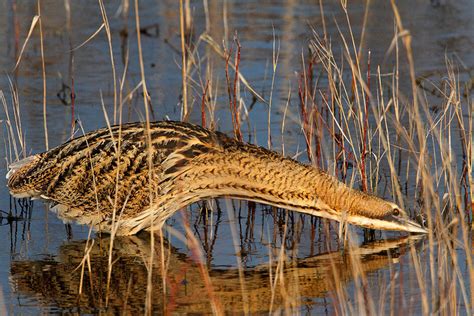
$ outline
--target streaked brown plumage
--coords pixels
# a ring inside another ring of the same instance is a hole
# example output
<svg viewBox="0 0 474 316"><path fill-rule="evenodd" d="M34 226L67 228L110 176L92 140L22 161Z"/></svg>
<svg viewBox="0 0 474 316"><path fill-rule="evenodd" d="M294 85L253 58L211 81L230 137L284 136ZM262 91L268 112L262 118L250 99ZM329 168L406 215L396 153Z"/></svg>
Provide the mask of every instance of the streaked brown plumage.
<svg viewBox="0 0 474 316"><path fill-rule="evenodd" d="M7 176L10 193L17 197L40 197L51 201L56 205L52 208L62 219L92 225L95 229L109 232L115 230L120 235L130 235L147 228L152 224L158 228L176 211L192 203L203 199L222 196L259 202L305 213L372 228L418 232L426 232L421 226L408 220L407 214L395 204L350 188L333 177L319 170L260 147L236 141L219 132L213 132L198 126L186 123L166 121L151 123L150 128L151 146L147 146L146 129L144 123L133 123L98 130L72 140L47 152L35 155L10 166L11 170Z"/></svg>

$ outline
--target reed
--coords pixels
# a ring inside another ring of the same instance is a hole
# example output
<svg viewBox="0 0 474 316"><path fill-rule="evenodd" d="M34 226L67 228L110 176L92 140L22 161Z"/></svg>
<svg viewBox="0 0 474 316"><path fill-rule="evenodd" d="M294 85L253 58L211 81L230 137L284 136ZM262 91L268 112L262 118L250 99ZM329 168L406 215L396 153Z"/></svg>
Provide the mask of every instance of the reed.
<svg viewBox="0 0 474 316"><path fill-rule="evenodd" d="M320 36L316 35L313 45L315 53L328 74L336 72L337 76L327 76L342 122L336 123L358 166L360 186L364 189L364 171L367 167L369 187L376 192L381 164L387 164L390 171L392 193L400 205L421 210L430 228L428 270L421 266L422 257L413 248L410 254L420 293L421 311L425 314L437 313L449 314L458 310L453 300L461 301L467 312L472 310L472 260L469 237L472 218L472 207L469 199L470 189L464 184L470 182L465 170L469 170L467 152L472 151L472 147L467 140L472 133L471 125L472 115L467 115L468 120L459 119L472 111L472 101L461 96L456 74L451 62L447 62L448 77L443 94L443 107L441 116L433 117L426 95L421 93L415 78L410 37L403 27L396 5L392 2L398 28L394 38L399 38L399 33L406 34L401 37L405 55L408 60L412 91L411 99L404 97L398 89L399 72L397 68L388 83L377 68L377 92L370 85L370 75L363 80L361 67L354 50L349 50L352 34L348 40L341 38L344 48L345 60L349 63L352 74L352 82L346 83L343 76L343 68L338 64L331 48ZM375 314L374 303L382 306L383 302L366 302L364 277L361 278L362 286L356 289L354 306L341 306L340 310L343 314L349 311L368 314ZM414 190L406 195L402 193L402 186L407 187L412 180L407 170L404 177L397 159L408 160L407 166L417 170ZM463 158L460 166L454 157L451 145L456 134L460 135L457 140L462 146ZM459 264L459 256L465 259L468 278L463 278ZM367 115L357 115L368 112L370 106L376 126L368 127ZM346 302L347 294L338 289L339 302ZM337 121L337 114L327 102L326 107L332 114L332 118ZM388 86L392 88L393 94L387 97L383 91ZM373 167L366 165L367 150ZM453 243L458 244L461 254L454 251ZM365 109L361 108L359 100L363 100L365 95ZM439 196L440 190L445 192L444 202ZM404 119L409 121L402 124L401 113L406 113ZM353 100L353 105L346 105L346 100ZM417 200L420 205L412 204L409 200ZM428 147L434 152L434 156L428 154ZM397 158L393 148L399 147ZM367 73L370 73L370 63L367 63ZM371 148L379 148L377 153Z"/></svg>

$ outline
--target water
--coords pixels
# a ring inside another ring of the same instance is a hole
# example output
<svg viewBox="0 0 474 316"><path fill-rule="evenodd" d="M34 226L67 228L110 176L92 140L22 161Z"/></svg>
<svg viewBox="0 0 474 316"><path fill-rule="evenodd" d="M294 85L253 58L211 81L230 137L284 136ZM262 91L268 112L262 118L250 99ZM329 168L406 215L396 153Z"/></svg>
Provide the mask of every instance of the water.
<svg viewBox="0 0 474 316"><path fill-rule="evenodd" d="M169 264L166 295L163 291L159 257L153 270L152 304L154 312L207 313L212 312L207 288L196 261L206 264L215 296L225 310L253 313L284 310L288 308L308 314L334 313L338 307L338 286L347 290L352 300L362 287L380 311L422 312L420 291L410 253L412 248L421 254L422 266L428 270L428 240L409 240L395 233L376 233L377 241L364 244L361 230L355 230L354 241L367 284L362 286L353 273L353 263L337 242L337 226L326 236L323 222L291 213L288 232L282 228L287 213L258 205L255 211L244 203L230 203L220 200L221 211L200 217L197 205L188 214L192 230L205 252L199 261L186 242L174 235L168 235L164 246ZM114 265L109 294L109 309L105 310L108 254L108 237L91 235L94 245L91 255L93 271L85 276L82 295L78 296L82 260L89 232L87 227L72 225L72 235L67 234L64 224L39 201L24 205L25 220L9 222L3 219L0 233L4 240L0 247L0 310L13 314L60 313L90 313L121 311L144 312L150 239L145 233L137 237L118 239L114 246ZM283 141L286 155L299 154L300 161L306 159L304 138L301 131L297 88L302 56L307 57L313 29L322 35L323 26L318 1L245 1L209 2L209 21L207 27L203 1L191 1L194 43L206 29L221 47L224 37L227 46L235 51L233 36L237 35L241 45L240 70L253 88L268 101L272 96L271 129L273 149L281 150ZM62 1L41 1L47 86L47 121L49 147L57 146L71 136L72 105L64 105L58 94L68 95L73 85L75 94L74 118L86 132L106 125L104 109L113 123L113 79L107 39L104 31L80 47L103 23L97 1L71 2L69 15ZM438 83L446 72L446 55L457 63L461 82L472 80L474 35L474 2L466 0L449 2L437 7L426 1L408 1L398 4L403 23L413 37L414 62L418 76ZM0 87L11 107L10 78L17 88L21 107L21 120L27 146L27 154L45 150L42 104L42 71L39 32L35 30L27 45L17 71L12 71L37 9L34 2L0 1ZM181 112L181 68L178 1L140 1L144 70L155 119L179 119ZM395 52L390 47L394 34L393 14L389 2L375 1L369 7L362 56L363 64L367 59L367 48L371 51L372 73L381 64L381 73L392 73L395 63ZM117 77L121 79L124 68L124 49L129 48L129 58L124 91L132 91L141 81L132 2L128 19L121 15L119 1L108 1L105 7L109 18ZM202 67L193 78L205 73L208 63L212 68L213 78L212 95L216 101L216 121L219 129L231 134L232 126L225 81L224 62L210 47L201 42L199 48ZM243 123L245 140L268 146L267 124L268 104L254 100L247 89L242 88L242 99L249 112L249 119ZM335 54L342 60L339 30L349 40L349 31L339 1L329 1L324 3L327 34L333 43ZM283 244L292 260L282 276L286 283L272 293L269 281L277 266L268 264L276 259ZM193 106L189 121L200 123L201 98L205 82L190 83L188 103ZM365 1L351 1L348 11L357 45L365 11ZM145 114L142 96L139 91L124 106L124 121L140 120ZM402 52L399 65L402 93L410 95L409 68ZM12 206L6 186L0 185L1 210L8 211ZM466 253L458 246L460 275L467 279ZM272 59L276 46L279 54L272 95ZM182 216L177 214L168 223L183 234ZM237 262L243 266L246 294L242 294ZM461 144L455 141L453 148L456 162L462 159ZM436 108L442 101L426 89L426 96ZM468 315L457 285L459 313ZM280 130L290 92L283 137ZM6 161L1 160L0 177L6 174ZM4 145L0 147L0 157L8 156ZM235 213L236 222L229 220L228 211ZM236 228L237 236L232 236L231 225ZM328 80L321 76L321 87ZM2 139L8 138L4 127Z"/></svg>

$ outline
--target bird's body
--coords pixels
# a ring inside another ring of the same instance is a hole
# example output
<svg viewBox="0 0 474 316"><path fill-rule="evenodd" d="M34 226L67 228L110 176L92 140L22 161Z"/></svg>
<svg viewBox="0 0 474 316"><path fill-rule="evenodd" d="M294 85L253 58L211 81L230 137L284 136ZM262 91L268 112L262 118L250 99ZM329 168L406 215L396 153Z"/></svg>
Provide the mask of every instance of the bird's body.
<svg viewBox="0 0 474 316"><path fill-rule="evenodd" d="M62 219L93 226L97 230L116 233L120 235L130 235L151 227L160 228L166 220L178 210L194 202L207 198L222 197L249 200L371 228L417 232L426 232L422 227L408 220L407 215L393 203L350 188L335 178L318 169L301 163L260 147L236 141L219 132L214 132L189 123L167 121L150 123L149 131L143 123L134 123L100 129L72 140L47 152L32 156L12 165L7 178L11 194L17 197L41 197L55 204L53 208Z"/></svg>

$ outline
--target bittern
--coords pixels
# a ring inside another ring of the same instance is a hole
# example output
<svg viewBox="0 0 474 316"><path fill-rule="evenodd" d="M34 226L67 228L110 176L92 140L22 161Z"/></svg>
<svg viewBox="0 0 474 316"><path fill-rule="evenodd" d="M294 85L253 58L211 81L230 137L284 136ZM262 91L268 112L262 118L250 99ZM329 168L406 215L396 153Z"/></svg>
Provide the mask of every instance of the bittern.
<svg viewBox="0 0 474 316"><path fill-rule="evenodd" d="M144 229L161 228L165 221L177 211L192 203L205 199L221 197L252 201L329 219L375 229L403 231L417 233L426 233L425 229L415 222L396 204L351 188L325 172L261 147L237 141L220 132L214 132L199 126L181 122L164 121L150 123L149 128L143 123L133 123L103 128L71 140L49 151L31 156L11 165L7 176L10 193L17 198L27 197L40 198L50 201L51 207L64 221L90 225L96 230L114 232L118 235L132 235Z"/></svg>

